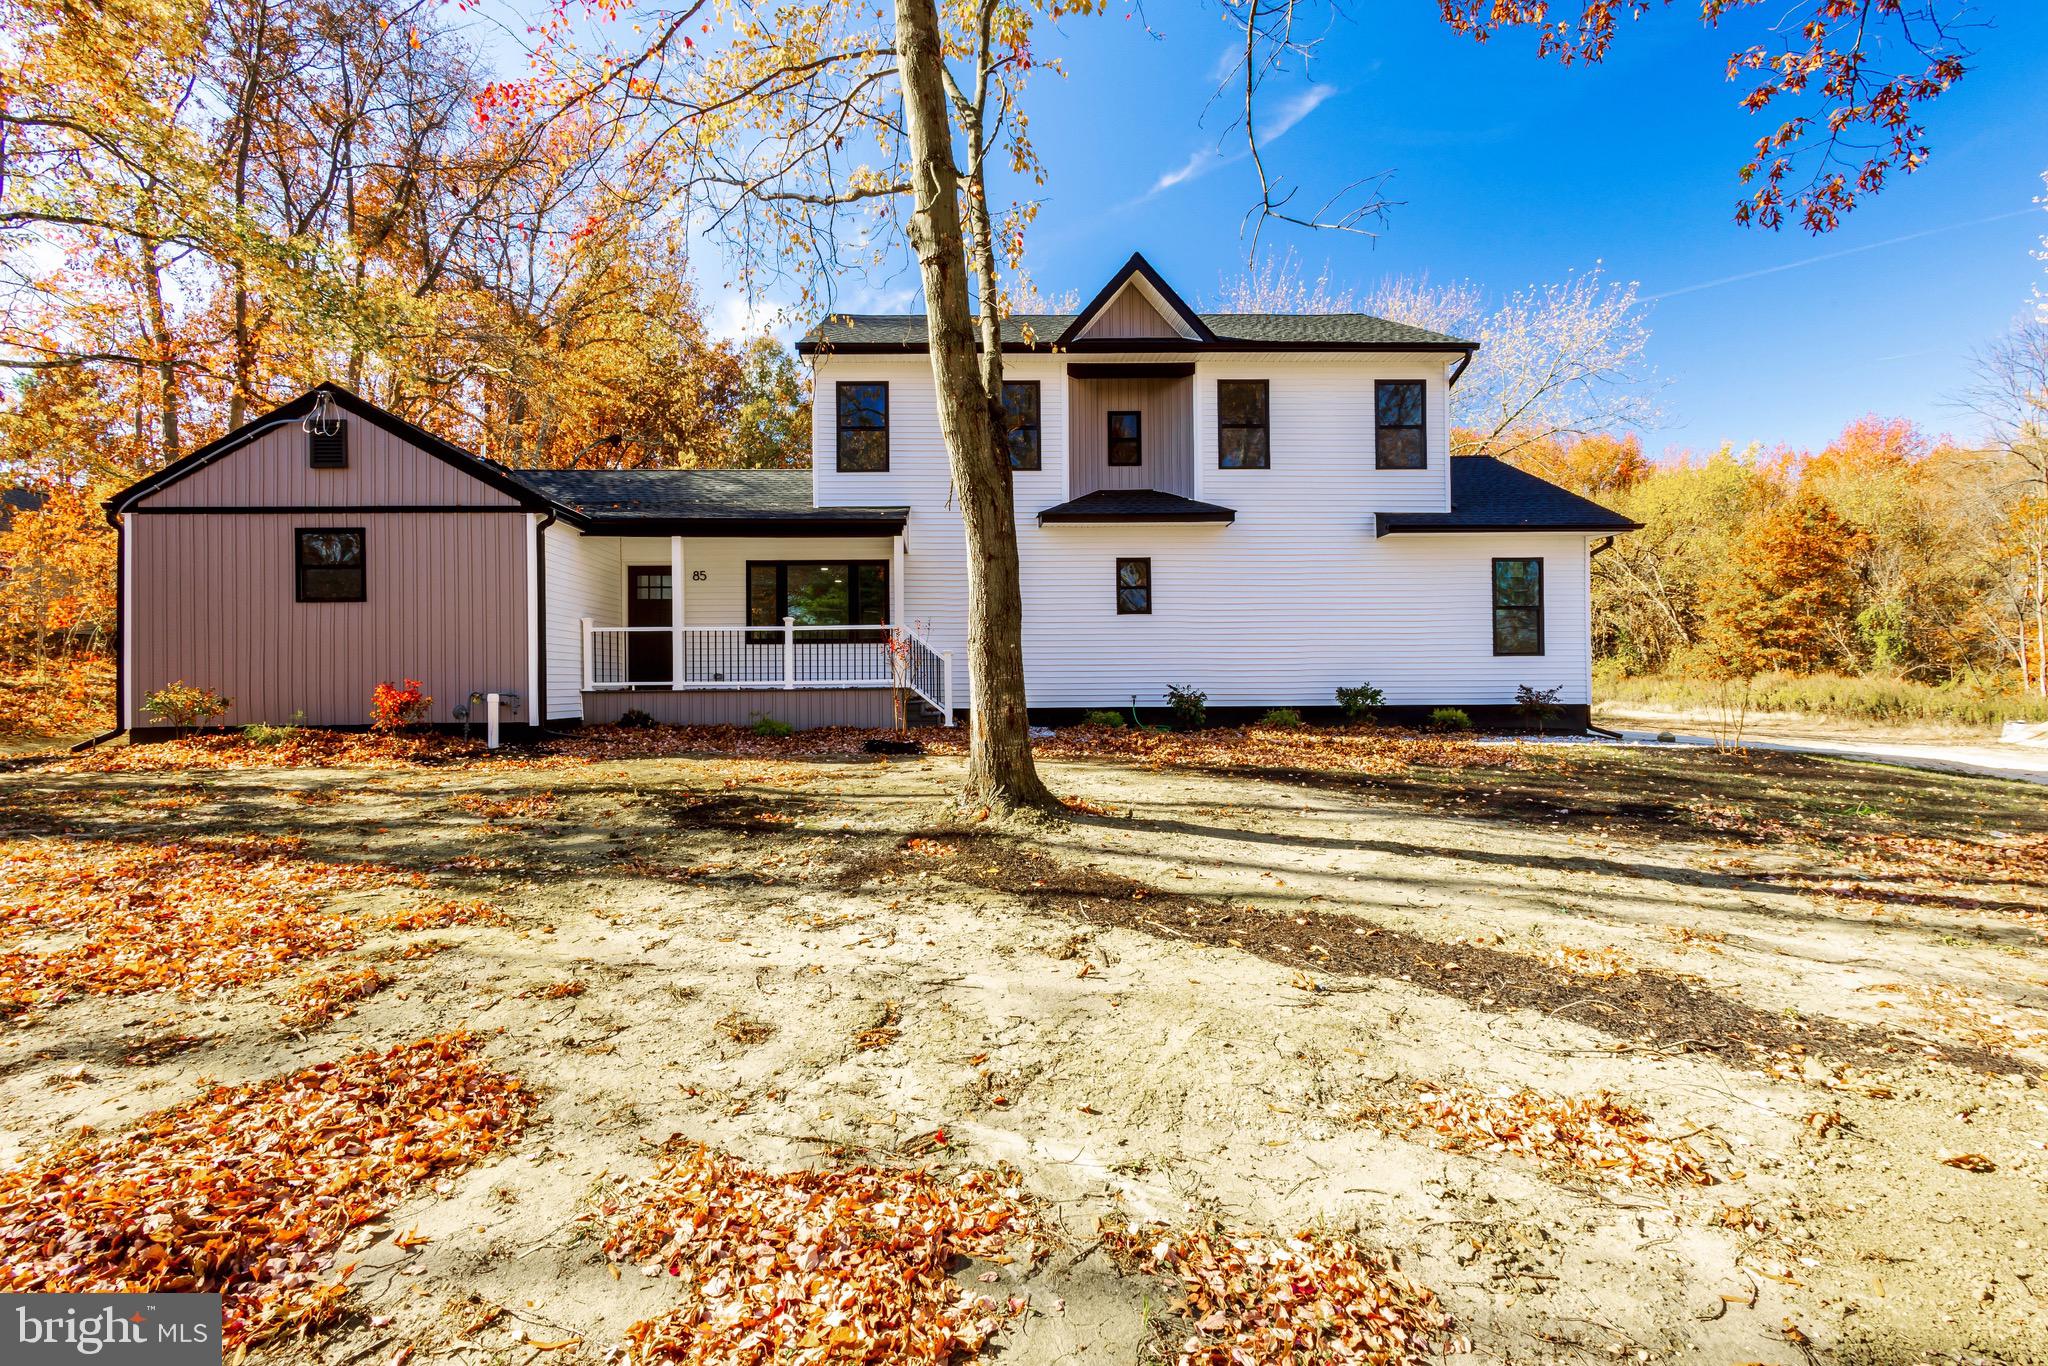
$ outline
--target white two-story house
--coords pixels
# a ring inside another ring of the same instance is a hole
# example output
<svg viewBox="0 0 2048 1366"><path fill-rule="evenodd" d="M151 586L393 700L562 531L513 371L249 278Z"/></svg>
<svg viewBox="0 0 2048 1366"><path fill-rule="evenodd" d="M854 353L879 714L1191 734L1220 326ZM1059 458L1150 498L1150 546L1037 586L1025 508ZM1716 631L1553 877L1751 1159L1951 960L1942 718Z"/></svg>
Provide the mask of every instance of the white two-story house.
<svg viewBox="0 0 2048 1366"><path fill-rule="evenodd" d="M970 709L964 545L920 316L831 315L798 344L814 368L814 444L810 471L510 469L455 448L334 386L323 386L125 491L107 505L122 534L122 722L146 729L145 695L175 680L213 687L236 700L225 720L360 724L376 681L418 677L436 697L436 720L476 693L499 692L513 724L609 723L634 710L664 721L887 724L900 678L930 716ZM1034 715L1056 720L1085 709L1159 709L1171 684L1205 692L1211 710L1332 707L1337 688L1370 682L1400 711L1453 704L1483 714L1512 704L1519 685L1552 690L1581 719L1590 698L1590 559L1632 521L1499 461L1449 455L1448 396L1474 344L1364 315L1196 314L1136 255L1075 315L1011 316L1002 329L1029 698Z"/></svg>

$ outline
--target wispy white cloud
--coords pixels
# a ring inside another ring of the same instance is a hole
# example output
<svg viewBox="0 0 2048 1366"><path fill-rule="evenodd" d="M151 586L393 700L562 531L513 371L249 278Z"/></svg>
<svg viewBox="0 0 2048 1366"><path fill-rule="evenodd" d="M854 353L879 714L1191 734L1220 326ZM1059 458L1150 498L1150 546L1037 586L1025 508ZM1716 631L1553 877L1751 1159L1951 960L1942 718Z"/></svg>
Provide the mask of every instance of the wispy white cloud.
<svg viewBox="0 0 2048 1366"><path fill-rule="evenodd" d="M1935 235L2019 217L2039 211L2030 209L2020 209L1970 220L1924 229L1878 241L1818 254L1800 259L1692 284L1645 296L1644 302L1654 302L1774 275Z"/></svg>
<svg viewBox="0 0 2048 1366"><path fill-rule="evenodd" d="M1258 123L1260 144L1268 145L1282 138L1324 103L1340 93L1337 86L1326 84L1309 85L1275 106ZM1248 154L1243 148L1226 153L1213 145L1193 152L1184 163L1161 174L1138 202L1245 159Z"/></svg>
<svg viewBox="0 0 2048 1366"><path fill-rule="evenodd" d="M1332 85L1311 85L1280 105L1269 123L1259 129L1259 135L1262 142L1276 141L1297 125L1323 103L1337 94L1337 88Z"/></svg>

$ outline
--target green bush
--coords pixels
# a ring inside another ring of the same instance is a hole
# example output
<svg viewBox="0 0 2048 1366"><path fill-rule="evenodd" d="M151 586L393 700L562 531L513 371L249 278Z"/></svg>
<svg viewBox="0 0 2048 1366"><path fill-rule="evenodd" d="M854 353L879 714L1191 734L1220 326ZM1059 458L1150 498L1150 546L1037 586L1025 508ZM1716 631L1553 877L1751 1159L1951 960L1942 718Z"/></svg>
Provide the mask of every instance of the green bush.
<svg viewBox="0 0 2048 1366"><path fill-rule="evenodd" d="M1472 722L1469 716L1463 709L1454 707L1439 707L1431 711L1428 718L1428 725L1435 729L1449 731L1468 731L1472 729Z"/></svg>
<svg viewBox="0 0 2048 1366"><path fill-rule="evenodd" d="M202 727L217 719L233 707L233 700L211 689L195 687L180 681L145 695L143 705L145 711L165 725L177 727Z"/></svg>
<svg viewBox="0 0 2048 1366"><path fill-rule="evenodd" d="M1259 722L1261 726L1275 728L1299 728L1305 723L1297 710L1290 708L1277 708L1266 711L1261 717Z"/></svg>
<svg viewBox="0 0 2048 1366"><path fill-rule="evenodd" d="M752 730L755 735L767 738L779 738L793 735L795 728L790 723L766 716L760 716L752 723Z"/></svg>
<svg viewBox="0 0 2048 1366"><path fill-rule="evenodd" d="M1126 725L1125 719L1120 712L1112 710L1092 710L1084 713L1083 724L1102 727L1121 728Z"/></svg>
<svg viewBox="0 0 2048 1366"><path fill-rule="evenodd" d="M282 725L272 725L264 723L256 723L243 728L241 734L245 743L258 747L272 747L285 741L304 725L304 710L295 710L288 722Z"/></svg>
<svg viewBox="0 0 2048 1366"><path fill-rule="evenodd" d="M1755 678L1750 696L1750 710L1884 723L1995 727L2007 721L2048 721L2048 700L2018 692L2005 681L1964 678L1937 685L1894 677L1762 673ZM1712 711L1716 704L1717 686L1705 679L1671 675L1625 676L1610 667L1595 667L1595 700L1606 704L1645 706L1680 711Z"/></svg>
<svg viewBox="0 0 2048 1366"><path fill-rule="evenodd" d="M1206 693L1183 685L1167 685L1168 702L1175 730L1199 730L1207 725Z"/></svg>
<svg viewBox="0 0 2048 1366"><path fill-rule="evenodd" d="M1548 722L1558 716L1561 710L1557 703L1562 691L1561 686L1544 689L1539 689L1527 684L1517 686L1516 706L1525 723L1533 726L1540 734L1544 732Z"/></svg>
<svg viewBox="0 0 2048 1366"><path fill-rule="evenodd" d="M1336 689L1336 699L1347 721L1354 723L1370 721L1379 707L1385 706L1385 697L1381 689L1369 683L1363 683L1354 687L1340 687Z"/></svg>

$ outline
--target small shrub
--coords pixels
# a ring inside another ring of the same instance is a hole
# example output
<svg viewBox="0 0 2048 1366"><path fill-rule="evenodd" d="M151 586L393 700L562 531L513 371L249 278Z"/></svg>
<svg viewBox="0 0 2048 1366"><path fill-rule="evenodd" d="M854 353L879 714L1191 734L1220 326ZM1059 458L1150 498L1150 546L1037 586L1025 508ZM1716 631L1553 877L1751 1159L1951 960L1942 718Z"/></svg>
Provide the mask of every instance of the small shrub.
<svg viewBox="0 0 2048 1366"><path fill-rule="evenodd" d="M212 689L194 687L181 680L144 696L144 710L165 725L180 727L201 727L217 719L234 706L233 699L224 697Z"/></svg>
<svg viewBox="0 0 2048 1366"><path fill-rule="evenodd" d="M295 710L290 719L284 725L272 725L265 723L255 723L243 728L241 733L243 741L251 746L268 748L283 743L304 725L304 710Z"/></svg>
<svg viewBox="0 0 2048 1366"><path fill-rule="evenodd" d="M1084 714L1083 723L1087 725L1117 728L1123 728L1127 723L1121 713L1111 710L1091 710Z"/></svg>
<svg viewBox="0 0 2048 1366"><path fill-rule="evenodd" d="M792 735L795 729L792 724L772 717L760 716L752 723L752 730L755 735L766 738L780 738Z"/></svg>
<svg viewBox="0 0 2048 1366"><path fill-rule="evenodd" d="M1354 687L1340 687L1335 691L1336 699L1347 721L1355 724L1370 721L1379 707L1385 706L1385 697L1381 689L1369 683L1363 683Z"/></svg>
<svg viewBox="0 0 2048 1366"><path fill-rule="evenodd" d="M1299 728L1305 723L1297 710L1290 708L1278 708L1266 711L1261 717L1259 722L1261 726L1273 728Z"/></svg>
<svg viewBox="0 0 2048 1366"><path fill-rule="evenodd" d="M424 692L424 686L419 680L406 678L401 685L383 680L374 689L371 704L371 721L373 729L380 732L395 732L425 720L432 705L433 698Z"/></svg>
<svg viewBox="0 0 2048 1366"><path fill-rule="evenodd" d="M1517 686L1516 703L1519 712L1526 724L1533 725L1539 734L1543 733L1548 722L1558 716L1561 710L1557 703L1562 691L1561 686L1544 689L1538 689L1530 685L1525 684Z"/></svg>
<svg viewBox="0 0 2048 1366"><path fill-rule="evenodd" d="M1439 707L1431 711L1428 718L1428 724L1435 729L1447 731L1468 731L1472 729L1472 722L1469 716L1463 709L1455 707Z"/></svg>
<svg viewBox="0 0 2048 1366"><path fill-rule="evenodd" d="M651 714L640 708L631 708L622 714L615 723L618 727L629 729L646 729L655 727L658 723Z"/></svg>
<svg viewBox="0 0 2048 1366"><path fill-rule="evenodd" d="M1175 729L1184 730L1199 730L1207 725L1206 693L1183 685L1167 685L1168 702Z"/></svg>

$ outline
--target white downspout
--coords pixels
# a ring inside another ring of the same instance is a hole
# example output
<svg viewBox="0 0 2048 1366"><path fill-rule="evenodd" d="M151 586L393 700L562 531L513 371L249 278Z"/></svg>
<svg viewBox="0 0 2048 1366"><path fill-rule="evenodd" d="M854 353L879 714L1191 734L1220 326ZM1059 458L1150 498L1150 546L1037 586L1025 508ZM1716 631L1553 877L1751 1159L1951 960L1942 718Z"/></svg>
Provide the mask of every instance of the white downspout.
<svg viewBox="0 0 2048 1366"><path fill-rule="evenodd" d="M526 516L527 640L527 662L528 684L522 702L528 722L540 714L538 700L543 682L541 674L539 645L540 619L538 567L538 543L541 514L528 512Z"/></svg>

